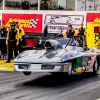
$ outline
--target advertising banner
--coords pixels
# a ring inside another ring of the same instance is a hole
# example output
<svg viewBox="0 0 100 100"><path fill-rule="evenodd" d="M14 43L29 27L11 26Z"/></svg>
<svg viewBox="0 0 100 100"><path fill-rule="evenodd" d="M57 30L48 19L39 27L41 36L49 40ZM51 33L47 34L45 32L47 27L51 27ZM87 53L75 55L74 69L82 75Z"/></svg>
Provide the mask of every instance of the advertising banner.
<svg viewBox="0 0 100 100"><path fill-rule="evenodd" d="M84 15L66 15L52 14L46 14L45 17L44 21L44 25L48 25L49 29L48 27L48 32L51 33L58 33L59 29L59 27L62 27L64 32L65 31L66 31L68 27L69 23L70 24L74 27L73 28L77 30L80 26L83 22L84 24Z"/></svg>
<svg viewBox="0 0 100 100"><path fill-rule="evenodd" d="M100 13L87 13L86 22L100 22Z"/></svg>
<svg viewBox="0 0 100 100"><path fill-rule="evenodd" d="M90 32L87 34L91 33L91 27L94 32L95 36L95 47L98 48L99 44L99 34L98 34L100 30L100 26L99 28L100 24L99 25L100 20L100 13L87 13L86 22L88 22L87 25L89 26L90 24L90 28L88 28L88 32ZM88 23L91 22L93 23ZM91 36L90 34L89 36ZM94 36L93 34L92 36ZM90 40L90 42L91 42L91 41Z"/></svg>
<svg viewBox="0 0 100 100"><path fill-rule="evenodd" d="M21 26L23 28L25 32L35 32L39 33L37 32L42 33L42 21L43 17L42 19L42 14L2 14L2 24L6 27L8 27L10 24L10 22L15 21L16 22L17 20L20 24L20 28Z"/></svg>

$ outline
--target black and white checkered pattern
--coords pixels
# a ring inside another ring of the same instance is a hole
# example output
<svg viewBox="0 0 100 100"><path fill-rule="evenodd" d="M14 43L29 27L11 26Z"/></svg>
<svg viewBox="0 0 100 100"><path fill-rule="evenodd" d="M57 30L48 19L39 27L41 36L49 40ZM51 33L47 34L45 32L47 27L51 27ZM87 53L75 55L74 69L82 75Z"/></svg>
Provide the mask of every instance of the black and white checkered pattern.
<svg viewBox="0 0 100 100"><path fill-rule="evenodd" d="M30 24L30 28L36 28L36 26L38 22L39 19L32 19L31 23Z"/></svg>

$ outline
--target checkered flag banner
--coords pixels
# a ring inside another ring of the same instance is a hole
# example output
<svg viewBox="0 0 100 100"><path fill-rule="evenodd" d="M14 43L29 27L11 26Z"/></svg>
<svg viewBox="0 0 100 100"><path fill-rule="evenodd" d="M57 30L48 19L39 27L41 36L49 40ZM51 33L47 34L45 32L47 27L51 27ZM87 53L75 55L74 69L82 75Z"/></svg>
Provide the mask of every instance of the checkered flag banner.
<svg viewBox="0 0 100 100"><path fill-rule="evenodd" d="M36 28L36 26L38 22L39 19L32 19L30 24L30 28Z"/></svg>

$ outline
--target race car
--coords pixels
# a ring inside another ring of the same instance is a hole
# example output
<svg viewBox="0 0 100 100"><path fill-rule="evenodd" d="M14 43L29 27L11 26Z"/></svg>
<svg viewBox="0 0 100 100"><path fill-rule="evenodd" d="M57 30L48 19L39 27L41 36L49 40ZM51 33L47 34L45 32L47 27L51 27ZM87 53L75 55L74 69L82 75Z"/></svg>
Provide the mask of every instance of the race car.
<svg viewBox="0 0 100 100"><path fill-rule="evenodd" d="M50 39L46 41L44 45L45 49L39 50L31 50L25 51L18 55L19 56L14 59L14 67L15 71L21 71L26 75L30 75L32 71L33 72L51 72L49 73L58 72L65 72L69 74L67 75L70 75L74 73L92 72L95 74L99 74L100 56L100 50L95 48L88 48L86 42L86 38L83 36L72 36L68 41L63 39L62 41L66 41L66 43L65 47L62 46L60 42L60 41Z"/></svg>

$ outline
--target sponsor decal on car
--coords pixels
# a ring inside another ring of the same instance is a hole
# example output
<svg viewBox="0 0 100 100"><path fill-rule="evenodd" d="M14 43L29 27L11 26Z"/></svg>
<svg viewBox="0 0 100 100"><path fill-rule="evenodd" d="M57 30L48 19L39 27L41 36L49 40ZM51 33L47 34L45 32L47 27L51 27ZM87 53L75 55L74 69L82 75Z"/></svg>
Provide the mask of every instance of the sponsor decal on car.
<svg viewBox="0 0 100 100"><path fill-rule="evenodd" d="M81 67L79 67L75 69L75 71L81 73L79 72L83 72L82 71Z"/></svg>
<svg viewBox="0 0 100 100"><path fill-rule="evenodd" d="M89 72L89 67L87 66L85 66L86 70L84 71Z"/></svg>
<svg viewBox="0 0 100 100"><path fill-rule="evenodd" d="M69 59L68 55L69 57L69 54L65 54L67 55L63 55L65 56L61 59L64 61Z"/></svg>
<svg viewBox="0 0 100 100"><path fill-rule="evenodd" d="M88 66L91 68L93 68L94 60L95 59L91 59L88 63Z"/></svg>
<svg viewBox="0 0 100 100"><path fill-rule="evenodd" d="M61 58L61 61L65 61L73 58L74 57L74 53L70 52L66 54Z"/></svg>

